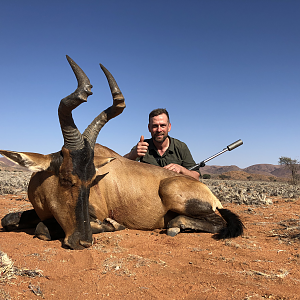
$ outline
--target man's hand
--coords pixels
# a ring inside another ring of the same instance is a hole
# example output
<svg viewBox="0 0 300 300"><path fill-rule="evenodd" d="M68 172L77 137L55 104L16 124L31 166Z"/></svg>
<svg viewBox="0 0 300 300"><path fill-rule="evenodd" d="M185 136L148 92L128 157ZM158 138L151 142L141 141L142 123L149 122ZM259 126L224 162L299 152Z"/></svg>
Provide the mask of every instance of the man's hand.
<svg viewBox="0 0 300 300"><path fill-rule="evenodd" d="M142 135L139 142L138 143L136 147L136 153L137 157L141 157L145 156L145 155L147 152L149 145L147 142L144 142L144 136Z"/></svg>
<svg viewBox="0 0 300 300"><path fill-rule="evenodd" d="M163 168L173 171L177 173L179 173L183 174L182 171L183 173L183 169L185 169L185 168L177 164L172 163L168 165Z"/></svg>
<svg viewBox="0 0 300 300"><path fill-rule="evenodd" d="M142 157L146 155L149 145L147 142L144 142L144 136L142 135L139 142L137 144L135 148L129 153L125 155L124 156L124 157L132 160L136 160L138 157Z"/></svg>
<svg viewBox="0 0 300 300"><path fill-rule="evenodd" d="M190 176L198 180L200 175L199 173L195 171L191 171L180 165L171 163L171 164L168 165L164 167L164 168L175 172L181 174Z"/></svg>

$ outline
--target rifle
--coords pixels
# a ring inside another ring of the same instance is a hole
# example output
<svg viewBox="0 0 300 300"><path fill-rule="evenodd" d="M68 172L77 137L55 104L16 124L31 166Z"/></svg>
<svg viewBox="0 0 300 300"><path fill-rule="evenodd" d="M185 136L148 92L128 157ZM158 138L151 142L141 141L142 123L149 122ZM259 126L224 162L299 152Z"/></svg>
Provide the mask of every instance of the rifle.
<svg viewBox="0 0 300 300"><path fill-rule="evenodd" d="M204 167L206 163L207 162L212 159L222 154L227 151L230 151L238 147L243 144L243 141L240 139L235 142L229 145L221 151L214 155L201 162L190 168L188 169L191 170L196 170L200 168L200 167Z"/></svg>

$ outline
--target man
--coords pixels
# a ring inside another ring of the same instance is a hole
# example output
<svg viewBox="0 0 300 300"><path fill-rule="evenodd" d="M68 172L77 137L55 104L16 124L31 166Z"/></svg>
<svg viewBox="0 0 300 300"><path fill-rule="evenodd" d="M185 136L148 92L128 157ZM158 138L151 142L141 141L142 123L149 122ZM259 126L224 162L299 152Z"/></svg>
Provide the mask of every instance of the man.
<svg viewBox="0 0 300 300"><path fill-rule="evenodd" d="M127 154L123 156L129 159L164 167L166 169L182 174L187 175L199 180L200 172L187 170L196 164L193 159L189 150L185 143L173 138L168 135L171 129L171 124L169 119L169 115L166 109L154 109L149 115L149 120L148 129L151 134L152 138L144 140L144 136L141 136L139 143Z"/></svg>

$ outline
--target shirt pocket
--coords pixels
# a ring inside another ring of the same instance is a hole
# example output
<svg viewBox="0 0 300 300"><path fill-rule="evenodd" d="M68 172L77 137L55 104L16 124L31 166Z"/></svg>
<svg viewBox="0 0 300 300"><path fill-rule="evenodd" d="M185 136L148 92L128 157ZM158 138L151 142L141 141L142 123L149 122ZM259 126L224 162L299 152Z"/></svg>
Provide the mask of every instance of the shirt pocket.
<svg viewBox="0 0 300 300"><path fill-rule="evenodd" d="M144 157L142 157L140 161L144 163L147 163L153 165L160 166L157 161L154 157L146 154Z"/></svg>
<svg viewBox="0 0 300 300"><path fill-rule="evenodd" d="M182 165L182 161L183 162L180 158L174 157L173 156L171 157L166 158L166 161L167 165L173 163L173 164Z"/></svg>

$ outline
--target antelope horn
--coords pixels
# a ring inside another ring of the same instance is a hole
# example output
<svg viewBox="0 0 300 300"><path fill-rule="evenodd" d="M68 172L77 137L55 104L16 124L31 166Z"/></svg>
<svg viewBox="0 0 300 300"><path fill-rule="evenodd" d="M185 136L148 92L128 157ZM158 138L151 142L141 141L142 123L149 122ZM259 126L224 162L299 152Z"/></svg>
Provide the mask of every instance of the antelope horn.
<svg viewBox="0 0 300 300"><path fill-rule="evenodd" d="M91 90L92 86L87 76L77 64L68 56L66 56L67 59L77 79L78 85L77 89L73 93L61 100L58 110L58 114L62 132L64 140L64 147L70 150L75 150L80 149L84 147L84 141L82 136L75 124L72 115L72 110L74 109L82 103L87 101L87 97L92 94Z"/></svg>
<svg viewBox="0 0 300 300"><path fill-rule="evenodd" d="M113 99L113 105L108 108L104 111L100 113L86 129L83 134L84 138L86 138L89 142L91 147L94 148L98 135L102 127L111 119L117 116L122 113L122 112L126 106L124 97L119 88L114 78L108 70L100 63L100 66L104 73L108 81L112 95Z"/></svg>

